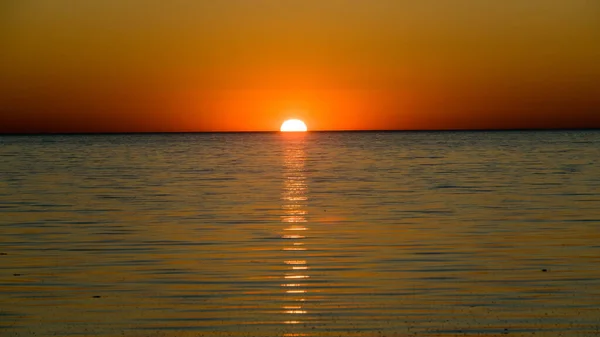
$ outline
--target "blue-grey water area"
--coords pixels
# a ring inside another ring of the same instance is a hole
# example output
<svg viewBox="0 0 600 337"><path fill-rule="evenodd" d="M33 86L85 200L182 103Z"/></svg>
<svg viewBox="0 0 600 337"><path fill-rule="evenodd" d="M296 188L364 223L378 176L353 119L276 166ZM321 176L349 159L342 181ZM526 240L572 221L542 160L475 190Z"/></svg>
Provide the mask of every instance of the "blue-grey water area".
<svg viewBox="0 0 600 337"><path fill-rule="evenodd" d="M600 131L562 131L540 132L311 132L304 134L254 133L0 136L0 336L455 336L591 336L600 334Z"/></svg>

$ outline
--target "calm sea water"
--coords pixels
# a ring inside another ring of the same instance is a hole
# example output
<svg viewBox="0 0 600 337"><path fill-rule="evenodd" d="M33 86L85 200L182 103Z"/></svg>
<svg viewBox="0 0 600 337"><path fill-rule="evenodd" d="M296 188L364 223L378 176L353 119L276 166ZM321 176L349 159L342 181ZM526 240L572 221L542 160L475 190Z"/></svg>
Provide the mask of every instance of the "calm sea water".
<svg viewBox="0 0 600 337"><path fill-rule="evenodd" d="M197 134L57 136L2 136L0 143L0 336L117 336L411 336L499 335L584 336L600 334L600 131L565 132L309 133L304 135L266 134Z"/></svg>

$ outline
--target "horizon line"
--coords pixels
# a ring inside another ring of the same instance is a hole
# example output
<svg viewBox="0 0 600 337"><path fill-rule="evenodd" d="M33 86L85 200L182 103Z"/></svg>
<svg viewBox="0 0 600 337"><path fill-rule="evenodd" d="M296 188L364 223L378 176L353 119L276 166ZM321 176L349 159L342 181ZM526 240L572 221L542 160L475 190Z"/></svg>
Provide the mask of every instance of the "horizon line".
<svg viewBox="0 0 600 337"><path fill-rule="evenodd" d="M404 130L392 129L378 129L356 130L351 129L343 130L310 130L297 133L334 133L338 132L343 133L375 133L379 132L384 133L422 133L467 132L516 132L531 131L535 132L570 131L599 131L600 127L583 127L579 128L518 128L496 129L408 129ZM133 131L129 132L117 131L113 132L109 131L87 131L80 132L76 131L70 132L0 132L0 136L32 136L55 135L124 135L129 134L133 135L148 134L223 134L241 133L245 134L254 133L283 133L278 130L260 130L256 131L246 130L240 130L238 131Z"/></svg>

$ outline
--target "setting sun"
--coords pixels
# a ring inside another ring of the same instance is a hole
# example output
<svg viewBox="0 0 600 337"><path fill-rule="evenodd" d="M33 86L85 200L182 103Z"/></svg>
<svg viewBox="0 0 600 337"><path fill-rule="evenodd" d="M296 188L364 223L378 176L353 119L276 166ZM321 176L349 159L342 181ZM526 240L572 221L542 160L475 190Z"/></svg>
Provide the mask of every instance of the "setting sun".
<svg viewBox="0 0 600 337"><path fill-rule="evenodd" d="M283 132L306 132L307 128L306 124L302 121L297 119L289 119L291 120L286 120L281 126L280 131Z"/></svg>

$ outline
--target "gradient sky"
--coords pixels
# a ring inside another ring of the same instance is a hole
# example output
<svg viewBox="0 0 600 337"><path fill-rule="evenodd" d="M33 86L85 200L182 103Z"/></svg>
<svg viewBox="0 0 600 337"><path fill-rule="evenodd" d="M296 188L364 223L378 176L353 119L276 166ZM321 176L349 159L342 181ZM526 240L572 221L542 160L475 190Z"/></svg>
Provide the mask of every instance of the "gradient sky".
<svg viewBox="0 0 600 337"><path fill-rule="evenodd" d="M169 0L3 0L0 5L0 132L77 132L277 130L285 118L302 118L311 129L450 129L600 127L600 3L593 0L437 0L277 0Z"/></svg>

